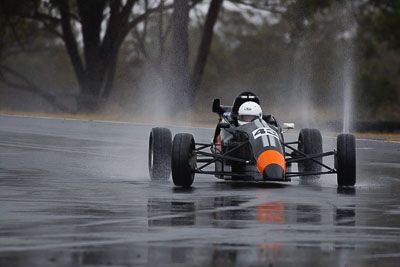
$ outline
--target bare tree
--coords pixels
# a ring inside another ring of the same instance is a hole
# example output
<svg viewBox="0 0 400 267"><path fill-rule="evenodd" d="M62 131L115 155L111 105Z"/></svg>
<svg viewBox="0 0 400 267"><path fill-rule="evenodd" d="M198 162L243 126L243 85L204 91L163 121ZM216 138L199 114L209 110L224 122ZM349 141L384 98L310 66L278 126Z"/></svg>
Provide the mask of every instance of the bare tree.
<svg viewBox="0 0 400 267"><path fill-rule="evenodd" d="M170 85L172 90L176 93L174 95L178 93L186 98L187 93L189 88L189 65L188 61L189 57L189 36L188 32L189 18L189 6L187 0L174 0L173 27L172 49L171 54L171 81Z"/></svg>
<svg viewBox="0 0 400 267"><path fill-rule="evenodd" d="M215 25L223 2L223 0L212 0L208 9L208 10L204 26L200 45L197 54L197 58L193 70L191 74L191 83L192 97L196 96L199 90L204 71L210 51L214 30Z"/></svg>
<svg viewBox="0 0 400 267"><path fill-rule="evenodd" d="M79 85L79 93L77 97L78 111L94 111L98 108L101 101L107 99L111 92L115 75L119 50L128 33L149 16L161 9L169 9L171 5L160 4L151 8L146 8L142 13L134 13L134 6L140 7L140 0L76 0L72 1L66 0L55 0L47 2L34 1L37 4L28 9L24 8L16 9L10 8L9 13L11 19L17 19L27 21L35 21L39 23L49 32L63 41ZM9 6L24 5L26 1L16 2L7 0L2 5ZM38 90L31 90L41 95ZM82 36L82 43L78 40ZM14 75L14 78L22 77Z"/></svg>
<svg viewBox="0 0 400 267"><path fill-rule="evenodd" d="M200 44L197 51L196 60L192 71L191 71L188 63L189 53L189 39L188 35L189 13L189 7L187 1L183 0L174 0L173 31L172 63L171 68L173 72L174 89L181 93L186 99L185 103L187 103L188 107L192 106L194 100L199 90L202 78L211 46L214 29L223 0L212 0L209 6L203 28Z"/></svg>

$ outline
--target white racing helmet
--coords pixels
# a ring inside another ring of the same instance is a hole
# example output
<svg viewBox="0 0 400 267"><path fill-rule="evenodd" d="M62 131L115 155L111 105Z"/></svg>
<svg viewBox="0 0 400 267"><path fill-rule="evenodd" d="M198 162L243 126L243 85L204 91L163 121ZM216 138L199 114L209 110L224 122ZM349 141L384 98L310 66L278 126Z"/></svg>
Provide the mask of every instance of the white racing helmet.
<svg viewBox="0 0 400 267"><path fill-rule="evenodd" d="M254 120L262 117L262 110L259 104L255 102L249 101L244 103L239 107L238 114L238 123L239 125L243 125L248 123Z"/></svg>

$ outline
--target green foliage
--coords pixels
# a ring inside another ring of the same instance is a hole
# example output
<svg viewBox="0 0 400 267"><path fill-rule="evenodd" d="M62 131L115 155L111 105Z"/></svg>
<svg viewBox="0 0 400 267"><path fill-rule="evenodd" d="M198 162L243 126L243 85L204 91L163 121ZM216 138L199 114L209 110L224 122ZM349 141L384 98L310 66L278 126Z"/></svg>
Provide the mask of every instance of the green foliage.
<svg viewBox="0 0 400 267"><path fill-rule="evenodd" d="M358 106L363 116L379 119L385 118L390 119L399 119L398 109L400 100L400 15L400 0L370 0L359 6L358 29L358 36L357 36L359 65L358 72L357 94L358 98Z"/></svg>
<svg viewBox="0 0 400 267"><path fill-rule="evenodd" d="M329 9L336 2L343 2L340 0L309 0L305 1L287 1L290 3L287 7L287 11L283 14L283 18L299 30L303 30L306 24L309 24L313 20L313 16L318 12Z"/></svg>
<svg viewBox="0 0 400 267"><path fill-rule="evenodd" d="M362 74L359 81L360 83L360 88L363 88L362 92L359 99L364 106L369 107L371 112L376 112L381 105L390 105L398 102L399 100L395 84L384 77L374 76L370 75L370 73Z"/></svg>
<svg viewBox="0 0 400 267"><path fill-rule="evenodd" d="M4 0L0 1L0 13L3 20L5 20L11 17L15 17L15 14L28 13L32 13L38 10L38 9L41 5L42 1L38 0L17 0L19 1L11 0Z"/></svg>
<svg viewBox="0 0 400 267"><path fill-rule="evenodd" d="M308 1L299 1L297 5L291 6L289 11L297 14L300 27L295 26L290 13L285 14L277 24L271 24L266 21L262 24L252 24L239 14L225 10L220 20L220 30L214 42L206 72L201 99L210 99L220 97L224 103L231 101L233 96L244 90L252 90L261 96L265 105L271 110L288 103L295 104L302 101L302 90L306 89L308 102L314 109L332 114L328 117L336 120L342 111L344 78L347 75L353 76L356 89L354 97L357 109L355 119L388 119L399 118L397 114L400 92L399 66L400 54L382 44L383 39L371 38L375 33L372 29L364 27L352 28L350 19L345 17L353 15L354 9L349 14L339 1L317 1L313 3L304 3ZM354 57L354 75L344 73L343 66L348 57Z"/></svg>
<svg viewBox="0 0 400 267"><path fill-rule="evenodd" d="M361 6L361 12L360 25L364 31L373 35L378 41L387 43L391 49L400 50L400 1L398 0L370 0L365 4Z"/></svg>
<svg viewBox="0 0 400 267"><path fill-rule="evenodd" d="M359 108L359 114L358 116L360 120L364 120L373 118L376 119L398 119L396 112L396 106L398 110L398 104L400 100L399 96L398 91L394 82L386 78L375 75L371 75L371 73L365 73L359 78L359 82L357 103L356 103Z"/></svg>

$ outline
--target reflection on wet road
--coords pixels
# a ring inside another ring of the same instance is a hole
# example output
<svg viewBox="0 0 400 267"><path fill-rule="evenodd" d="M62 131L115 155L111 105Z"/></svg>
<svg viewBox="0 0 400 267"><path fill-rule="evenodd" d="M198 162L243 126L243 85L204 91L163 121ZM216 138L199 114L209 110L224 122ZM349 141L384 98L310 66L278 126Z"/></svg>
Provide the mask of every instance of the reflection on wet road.
<svg viewBox="0 0 400 267"><path fill-rule="evenodd" d="M196 176L193 188L188 189L174 188L171 182L155 183L149 181L146 161L148 133L152 126L130 124L10 117L0 117L0 266L82 266L103 265L154 266L158 265L181 266L311 266L397 266L400 259L400 144L358 140L358 186L354 189L337 189L335 176L327 176L317 180L294 179L289 184L225 182L209 176ZM210 129L183 129L175 127L172 132L191 132L202 141L207 141L212 133ZM327 138L324 144L326 149L332 148L335 140Z"/></svg>

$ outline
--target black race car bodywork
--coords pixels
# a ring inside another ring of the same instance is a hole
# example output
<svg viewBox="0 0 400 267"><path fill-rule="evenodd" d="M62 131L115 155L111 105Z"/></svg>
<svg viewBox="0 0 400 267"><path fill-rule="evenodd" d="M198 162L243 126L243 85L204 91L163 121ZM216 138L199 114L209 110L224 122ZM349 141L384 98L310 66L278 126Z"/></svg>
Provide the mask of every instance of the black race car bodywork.
<svg viewBox="0 0 400 267"><path fill-rule="evenodd" d="M265 180L286 181L286 167L284 155L284 149L281 144L283 138L279 132L279 128L269 124L265 120L259 119L244 125L236 127L227 122L229 117L223 116L220 123L218 124L213 144L211 148L213 155L205 154L198 150L198 156L211 156L215 161L215 174L218 178L235 179L252 179L260 181ZM204 170L204 165L198 167L198 171Z"/></svg>
<svg viewBox="0 0 400 267"><path fill-rule="evenodd" d="M322 138L320 132L315 129L301 129L298 140L294 142L285 142L282 128L273 116L265 114L261 118L244 125L239 126L235 117L235 106L222 106L217 98L213 103L213 111L219 115L219 120L211 144L195 143L192 134L176 134L171 147L171 132L165 128L153 128L150 138L149 147L149 168L151 179L169 179L169 170L172 170L173 183L179 186L191 186L195 174L204 174L215 175L218 179L233 180L274 181L288 182L294 176L318 176L322 174L337 174L338 186L353 186L356 180L355 163L355 137L350 134L342 134L337 137L337 150L322 153ZM331 167L324 164L321 159L326 156L335 156L335 166ZM291 168L293 163L298 163L298 172L292 172ZM295 126L288 124L283 124L286 130ZM214 168L210 169L213 164Z"/></svg>

